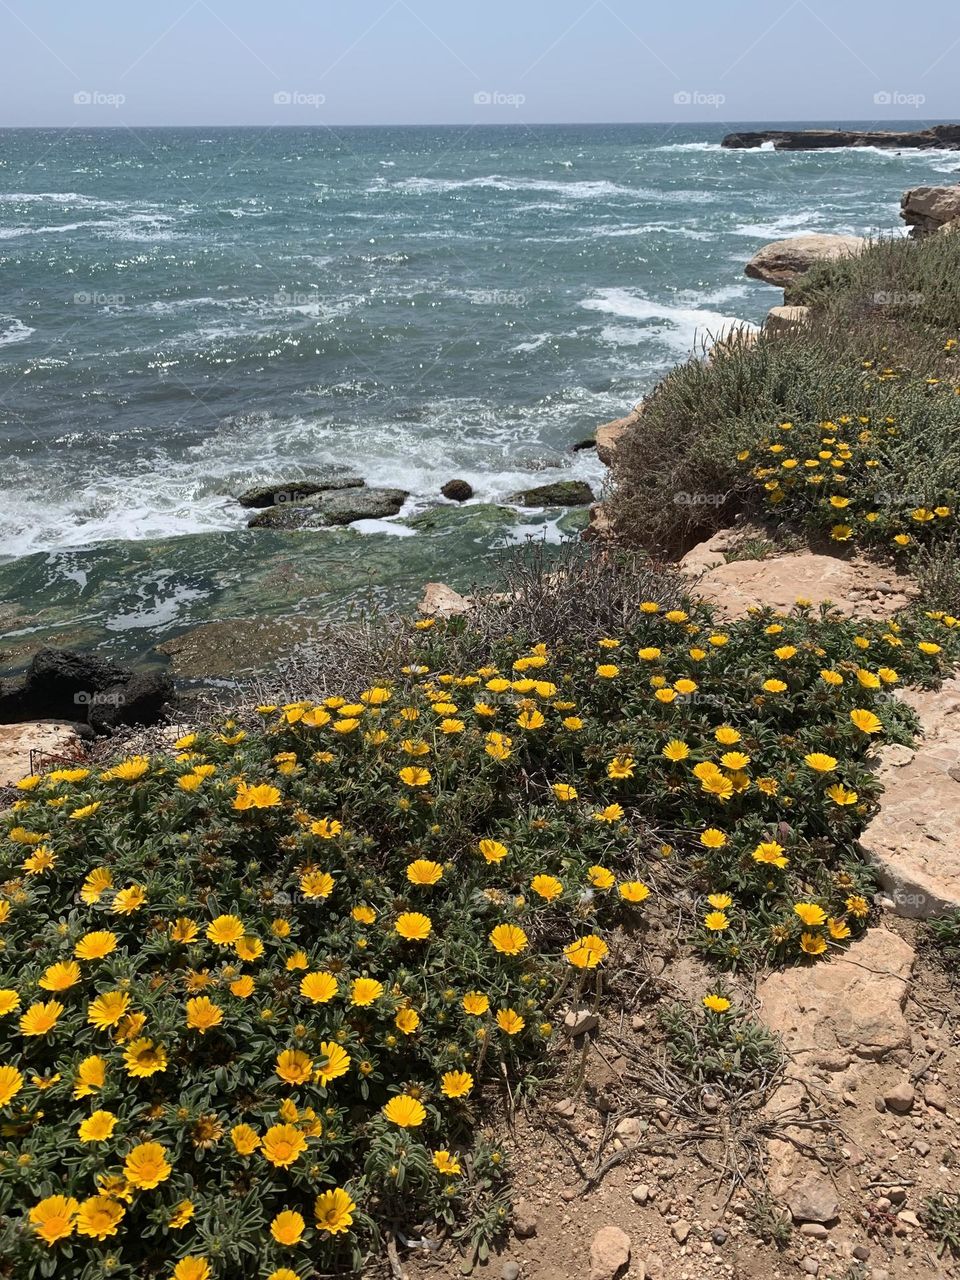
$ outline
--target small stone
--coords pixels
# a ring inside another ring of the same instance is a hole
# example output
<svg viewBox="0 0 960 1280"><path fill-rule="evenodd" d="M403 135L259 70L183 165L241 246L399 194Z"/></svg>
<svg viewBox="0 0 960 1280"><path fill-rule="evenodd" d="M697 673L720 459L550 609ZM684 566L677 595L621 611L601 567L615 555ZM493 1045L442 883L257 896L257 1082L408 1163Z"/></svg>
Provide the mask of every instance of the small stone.
<svg viewBox="0 0 960 1280"><path fill-rule="evenodd" d="M518 1238L525 1239L536 1236L539 1223L539 1218L534 1208L528 1200L521 1198L514 1207L513 1220L513 1231Z"/></svg>
<svg viewBox="0 0 960 1280"><path fill-rule="evenodd" d="M931 1082L924 1084L924 1100L928 1106L944 1113L948 1110L949 1102L948 1096L944 1088L938 1083Z"/></svg>
<svg viewBox="0 0 960 1280"><path fill-rule="evenodd" d="M856 1260L864 1262L868 1260L871 1252L869 1247L861 1244L854 1247L852 1251L853 1256Z"/></svg>
<svg viewBox="0 0 960 1280"><path fill-rule="evenodd" d="M713 1230L711 1237L713 1243L717 1245L723 1245L728 1240L727 1232L723 1229L718 1227Z"/></svg>
<svg viewBox="0 0 960 1280"><path fill-rule="evenodd" d="M626 1141L635 1141L639 1138L642 1131L641 1127L641 1123L638 1117L626 1117L617 1123L614 1131L616 1136Z"/></svg>
<svg viewBox="0 0 960 1280"><path fill-rule="evenodd" d="M813 1276L817 1276L819 1272L820 1266L819 1261L810 1257L805 1257L801 1262L801 1269L807 1274Z"/></svg>
<svg viewBox="0 0 960 1280"><path fill-rule="evenodd" d="M565 1202L569 1203L576 1199L577 1193L573 1188L566 1188L561 1191L561 1199Z"/></svg>
<svg viewBox="0 0 960 1280"><path fill-rule="evenodd" d="M916 1213L910 1210L901 1210L897 1215L897 1219L906 1226L911 1227L919 1227L920 1223Z"/></svg>
<svg viewBox="0 0 960 1280"><path fill-rule="evenodd" d="M664 1276L664 1263L661 1255L654 1253L646 1254L645 1263L646 1276L652 1280L656 1280Z"/></svg>
<svg viewBox="0 0 960 1280"><path fill-rule="evenodd" d="M903 1204L907 1198L907 1193L905 1188L901 1186L890 1187L887 1193L890 1200L893 1204Z"/></svg>
<svg viewBox="0 0 960 1280"><path fill-rule="evenodd" d="M681 1219L671 1225L671 1233L678 1244L683 1245L687 1240L690 1234L691 1228L691 1224L685 1220Z"/></svg>
<svg viewBox="0 0 960 1280"><path fill-rule="evenodd" d="M839 1216L839 1205L834 1187L830 1179L816 1172L811 1172L790 1186L785 1200L795 1223L829 1223Z"/></svg>
<svg viewBox="0 0 960 1280"><path fill-rule="evenodd" d="M635 1031L641 1031L645 1029L646 1025L646 1021L641 1015L633 1015L631 1019L631 1028Z"/></svg>
<svg viewBox="0 0 960 1280"><path fill-rule="evenodd" d="M886 1196L881 1196L876 1199L875 1206L878 1211L882 1212L886 1212L892 1209L892 1201Z"/></svg>
<svg viewBox="0 0 960 1280"><path fill-rule="evenodd" d="M571 1010L564 1016L564 1027L566 1034L572 1038L587 1034L597 1029L599 1022L598 1014L585 1010Z"/></svg>
<svg viewBox="0 0 960 1280"><path fill-rule="evenodd" d="M808 1238L819 1239L826 1239L829 1234L828 1230L823 1224L811 1222L809 1223L803 1223L800 1228L800 1234Z"/></svg>
<svg viewBox="0 0 960 1280"><path fill-rule="evenodd" d="M927 1141L917 1138L912 1144L912 1148L919 1156L924 1157L928 1155L931 1150L931 1146Z"/></svg>
<svg viewBox="0 0 960 1280"><path fill-rule="evenodd" d="M717 1095L709 1091L703 1094L701 1099L704 1110L710 1113L716 1113L720 1105L720 1100Z"/></svg>
<svg viewBox="0 0 960 1280"><path fill-rule="evenodd" d="M572 1119L576 1111L576 1105L573 1099L565 1098L554 1104L552 1110L559 1116L564 1119Z"/></svg>
<svg viewBox="0 0 960 1280"><path fill-rule="evenodd" d="M647 1204L650 1198L650 1190L648 1184L641 1184L633 1188L631 1193L631 1197L636 1204L643 1205Z"/></svg>
<svg viewBox="0 0 960 1280"><path fill-rule="evenodd" d="M631 1248L630 1237L619 1227L608 1225L599 1229L592 1241L590 1252L590 1280L613 1280L629 1265Z"/></svg>
<svg viewBox="0 0 960 1280"><path fill-rule="evenodd" d="M519 1280L520 1272L520 1267L515 1261L509 1261L502 1266L501 1275L502 1280Z"/></svg>
<svg viewBox="0 0 960 1280"><path fill-rule="evenodd" d="M912 1109L915 1099L915 1088L909 1080L905 1080L886 1092L882 1097L886 1108L898 1114L906 1114Z"/></svg>

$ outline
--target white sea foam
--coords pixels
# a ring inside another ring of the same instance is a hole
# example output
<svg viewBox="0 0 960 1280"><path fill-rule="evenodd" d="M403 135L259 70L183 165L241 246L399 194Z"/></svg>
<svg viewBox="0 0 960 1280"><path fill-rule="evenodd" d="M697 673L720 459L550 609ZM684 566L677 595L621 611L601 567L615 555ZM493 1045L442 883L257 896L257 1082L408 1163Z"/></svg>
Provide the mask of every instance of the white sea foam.
<svg viewBox="0 0 960 1280"><path fill-rule="evenodd" d="M450 179L415 177L404 179L385 188L418 194L443 193L476 188L518 193L531 192L551 192L572 200L589 200L621 195L636 197L647 194L638 189L624 186L606 180L561 182L542 179L511 179L496 174L469 179ZM371 190L382 191L384 187L376 187Z"/></svg>
<svg viewBox="0 0 960 1280"><path fill-rule="evenodd" d="M716 338L733 327L745 323L738 318L694 306L686 307L655 301L625 288L612 287L598 290L596 295L581 302L581 308L625 319L644 322L643 326L605 326L601 331L601 340L611 345L634 345L654 339L683 356L694 350L699 339L709 337Z"/></svg>
<svg viewBox="0 0 960 1280"><path fill-rule="evenodd" d="M25 341L34 333L35 329L26 325L17 318L0 317L0 347L8 346Z"/></svg>

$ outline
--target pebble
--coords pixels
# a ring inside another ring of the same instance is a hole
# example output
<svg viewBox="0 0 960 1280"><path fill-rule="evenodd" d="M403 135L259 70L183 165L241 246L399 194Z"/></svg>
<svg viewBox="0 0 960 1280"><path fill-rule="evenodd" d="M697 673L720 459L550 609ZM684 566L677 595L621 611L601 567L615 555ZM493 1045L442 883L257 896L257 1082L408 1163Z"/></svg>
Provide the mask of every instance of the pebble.
<svg viewBox="0 0 960 1280"><path fill-rule="evenodd" d="M868 1246L864 1245L856 1245L852 1251L853 1257L859 1261L867 1261L870 1256L870 1250Z"/></svg>
<svg viewBox="0 0 960 1280"><path fill-rule="evenodd" d="M930 1153L931 1147L929 1143L921 1139L916 1139L912 1144L913 1149L919 1156L924 1157Z"/></svg>
<svg viewBox="0 0 960 1280"><path fill-rule="evenodd" d="M924 1084L924 1098L927 1105L941 1112L946 1112L949 1104L948 1096L945 1090L940 1084L931 1082Z"/></svg>
<svg viewBox="0 0 960 1280"><path fill-rule="evenodd" d="M512 1261L505 1263L501 1271L501 1276L502 1280L518 1280L520 1273L520 1266L515 1262Z"/></svg>
<svg viewBox="0 0 960 1280"><path fill-rule="evenodd" d="M597 1029L599 1022L598 1014L584 1010L571 1010L564 1016L564 1028L568 1036L575 1037L587 1034Z"/></svg>
<svg viewBox="0 0 960 1280"><path fill-rule="evenodd" d="M719 1227L714 1229L711 1238L714 1244L722 1245L727 1242L728 1237L726 1231Z"/></svg>
<svg viewBox="0 0 960 1280"><path fill-rule="evenodd" d="M681 1219L671 1226L671 1233L678 1244L683 1245L689 1237L691 1229L691 1224L685 1220Z"/></svg>
<svg viewBox="0 0 960 1280"><path fill-rule="evenodd" d="M883 1094L883 1101L887 1109L898 1114L906 1114L912 1109L915 1099L915 1088L909 1080L905 1080Z"/></svg>
<svg viewBox="0 0 960 1280"><path fill-rule="evenodd" d="M646 1184L641 1184L633 1188L631 1195L634 1202L640 1205L645 1205L648 1201L650 1197L650 1187Z"/></svg>
<svg viewBox="0 0 960 1280"><path fill-rule="evenodd" d="M800 1234L808 1238L821 1239L826 1239L829 1234L828 1230L822 1223L803 1223L800 1228Z"/></svg>
<svg viewBox="0 0 960 1280"><path fill-rule="evenodd" d="M819 1272L820 1266L819 1261L810 1257L805 1257L801 1262L801 1269L807 1274L813 1276L817 1276Z"/></svg>

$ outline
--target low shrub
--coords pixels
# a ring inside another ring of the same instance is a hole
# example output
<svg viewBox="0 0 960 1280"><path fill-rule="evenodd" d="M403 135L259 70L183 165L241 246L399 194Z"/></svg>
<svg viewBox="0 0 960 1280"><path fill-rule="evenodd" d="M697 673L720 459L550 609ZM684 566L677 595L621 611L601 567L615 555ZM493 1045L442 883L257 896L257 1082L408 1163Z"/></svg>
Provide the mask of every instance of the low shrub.
<svg viewBox="0 0 960 1280"><path fill-rule="evenodd" d="M59 768L21 781L15 806L0 818L0 1095L5 1143L0 1155L0 1275L304 1279L357 1264L385 1232L438 1223L485 1239L506 1220L506 1158L478 1129L480 1100L549 1054L557 1010L602 998L604 969L617 966L618 924L637 930L664 868L683 879L697 946L722 965L817 961L865 928L870 880L855 843L880 791L869 765L874 742L911 740L913 720L891 691L901 684L937 682L957 655L960 627L940 613L859 624L804 604L719 627L704 606L666 607L652 594L609 635L563 629L551 645L524 631L537 615L511 615L514 632L462 621L408 623L405 662L365 689L258 708L254 724L229 720L180 738L169 755L131 756L101 768Z"/></svg>

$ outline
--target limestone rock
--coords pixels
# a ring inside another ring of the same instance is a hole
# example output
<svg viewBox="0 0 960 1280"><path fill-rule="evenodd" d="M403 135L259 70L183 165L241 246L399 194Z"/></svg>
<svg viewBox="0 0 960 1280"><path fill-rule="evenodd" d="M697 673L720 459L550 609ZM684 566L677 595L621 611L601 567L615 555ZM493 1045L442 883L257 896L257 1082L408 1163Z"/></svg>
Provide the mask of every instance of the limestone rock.
<svg viewBox="0 0 960 1280"><path fill-rule="evenodd" d="M768 244L759 250L745 267L745 275L781 288L787 288L819 262L837 259L859 253L868 242L861 236L810 234L792 237Z"/></svg>
<svg viewBox="0 0 960 1280"><path fill-rule="evenodd" d="M889 617L910 602L916 593L914 584L891 568L855 558L846 559L804 551L757 560L740 559L725 563L715 563L721 556L717 536L693 550L681 562L681 568L689 572L712 562L696 585L696 593L714 604L728 617L742 616L752 605L768 605L777 610L789 610L799 596L816 604L828 599L843 613L879 618Z"/></svg>
<svg viewBox="0 0 960 1280"><path fill-rule="evenodd" d="M740 131L726 135L720 144L727 148L757 148L772 141L775 150L812 150L872 146L884 149L960 149L960 126L947 124L925 129L908 131L819 129Z"/></svg>
<svg viewBox="0 0 960 1280"><path fill-rule="evenodd" d="M589 526L582 532L581 537L586 541L603 542L613 537L613 527L604 503L594 503L589 509Z"/></svg>
<svg viewBox="0 0 960 1280"><path fill-rule="evenodd" d="M590 1280L613 1280L623 1272L629 1264L631 1248L630 1238L620 1227L609 1225L599 1229L593 1239L590 1252Z"/></svg>
<svg viewBox="0 0 960 1280"><path fill-rule="evenodd" d="M910 1031L903 1010L916 952L905 940L883 927L872 929L828 963L792 968L771 974L761 983L758 991L766 1024L780 1035L792 1059L789 1073L803 1080L813 1068L840 1071L857 1059L877 1061L900 1058L910 1046Z"/></svg>
<svg viewBox="0 0 960 1280"><path fill-rule="evenodd" d="M526 1239L536 1236L539 1224L539 1217L534 1207L528 1200L522 1198L514 1205L512 1226L514 1234L519 1238Z"/></svg>
<svg viewBox="0 0 960 1280"><path fill-rule="evenodd" d="M949 186L922 186L905 191L902 196L900 217L911 227L910 236L917 238L933 233L960 217L960 184Z"/></svg>
<svg viewBox="0 0 960 1280"><path fill-rule="evenodd" d="M915 1090L913 1084L908 1080L904 1080L885 1092L883 1100L887 1109L898 1114L906 1114L912 1109L915 1099Z"/></svg>
<svg viewBox="0 0 960 1280"><path fill-rule="evenodd" d="M790 306L784 305L771 308L767 316L764 327L768 333L778 333L794 331L808 323L810 315L810 308L806 306Z"/></svg>
<svg viewBox="0 0 960 1280"><path fill-rule="evenodd" d="M426 584L423 596L418 605L419 612L424 615L446 619L469 612L471 605L471 600L443 583L431 582Z"/></svg>
<svg viewBox="0 0 960 1280"><path fill-rule="evenodd" d="M899 915L925 919L960 907L960 785L951 772L960 764L960 677L945 681L940 690L908 690L902 695L919 715L923 734L910 761L903 763L888 749L882 750L878 776L884 787L880 808L863 833L861 843Z"/></svg>
<svg viewBox="0 0 960 1280"><path fill-rule="evenodd" d="M630 428L640 421L643 411L642 402L633 409L630 414L602 425L597 428L595 437L598 456L606 466L612 466L615 453L620 441Z"/></svg>
<svg viewBox="0 0 960 1280"><path fill-rule="evenodd" d="M0 725L0 786L10 786L24 777L42 768L52 767L52 759L61 756L73 759L82 746L75 724L64 721L51 720Z"/></svg>

